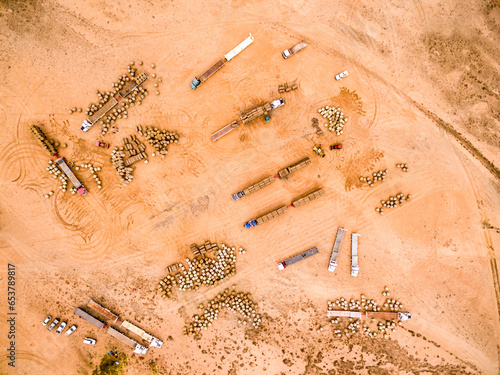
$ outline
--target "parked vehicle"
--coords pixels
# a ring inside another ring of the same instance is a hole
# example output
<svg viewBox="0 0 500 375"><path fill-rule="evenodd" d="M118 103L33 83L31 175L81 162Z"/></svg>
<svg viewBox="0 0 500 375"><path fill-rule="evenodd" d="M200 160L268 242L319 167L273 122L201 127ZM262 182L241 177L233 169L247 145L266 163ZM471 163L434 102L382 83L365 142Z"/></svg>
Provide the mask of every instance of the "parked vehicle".
<svg viewBox="0 0 500 375"><path fill-rule="evenodd" d="M340 80L347 76L348 76L348 71L346 70L347 71L343 71L343 72L336 75L335 78L336 80Z"/></svg>
<svg viewBox="0 0 500 375"><path fill-rule="evenodd" d="M101 141L96 141L95 144L95 146L106 148L109 148L110 146L110 144L109 143L99 142Z"/></svg>
<svg viewBox="0 0 500 375"><path fill-rule="evenodd" d="M65 327L66 327L67 323L68 322L62 322L60 326L58 328L55 333L58 335L61 334Z"/></svg>
<svg viewBox="0 0 500 375"><path fill-rule="evenodd" d="M44 320L42 324L45 326L49 323L51 319L52 319L50 315L48 316L47 316L45 320Z"/></svg>
<svg viewBox="0 0 500 375"><path fill-rule="evenodd" d="M304 40L293 47L289 49L284 50L282 53L283 58L286 59L291 56L295 54L307 46L307 44Z"/></svg>
<svg viewBox="0 0 500 375"><path fill-rule="evenodd" d="M336 145L331 145L330 148L330 150L338 149L342 149L343 145L342 147L342 144L334 144Z"/></svg>
<svg viewBox="0 0 500 375"><path fill-rule="evenodd" d="M66 333L66 335L69 335L73 333L77 328L77 326L76 325L72 325L68 330Z"/></svg>
<svg viewBox="0 0 500 375"><path fill-rule="evenodd" d="M83 343L86 344L90 345L94 345L96 344L96 340L91 338L87 338L89 337L85 338L84 337Z"/></svg>
<svg viewBox="0 0 500 375"><path fill-rule="evenodd" d="M253 42L254 38L251 34L247 38L232 50L226 54L223 58L214 63L214 64L198 77L195 77L190 85L190 87L194 90L224 66L225 62L229 62L233 58L241 52Z"/></svg>
<svg viewBox="0 0 500 375"><path fill-rule="evenodd" d="M72 183L77 190L78 194L82 196L87 194L88 192L84 185L80 182L67 163L65 159L66 158L57 158L56 163L61 169Z"/></svg>
<svg viewBox="0 0 500 375"><path fill-rule="evenodd" d="M49 331L51 331L60 321L57 317L50 325L48 328Z"/></svg>
<svg viewBox="0 0 500 375"><path fill-rule="evenodd" d="M321 148L322 147L316 146L314 148L313 146L313 151L318 155L321 157L325 157L325 153L324 152Z"/></svg>
<svg viewBox="0 0 500 375"><path fill-rule="evenodd" d="M280 270L284 270L287 266L291 265L318 253L319 253L319 251L316 246L304 252L294 256L286 260L279 263L278 264L278 269Z"/></svg>

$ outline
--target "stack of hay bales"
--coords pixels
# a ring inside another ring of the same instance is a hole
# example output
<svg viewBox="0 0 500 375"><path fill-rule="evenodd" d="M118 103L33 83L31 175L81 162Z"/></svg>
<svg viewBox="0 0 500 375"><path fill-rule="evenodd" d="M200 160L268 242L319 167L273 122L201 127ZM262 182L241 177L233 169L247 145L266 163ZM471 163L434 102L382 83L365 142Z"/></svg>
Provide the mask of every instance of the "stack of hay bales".
<svg viewBox="0 0 500 375"><path fill-rule="evenodd" d="M37 125L33 125L29 127L32 134L33 134L36 139L40 142L42 146L47 152L50 156L54 156L58 153L56 148L54 144L55 144L55 142L51 140L49 140L42 130Z"/></svg>
<svg viewBox="0 0 500 375"><path fill-rule="evenodd" d="M262 316L256 312L257 305L251 298L250 293L234 292L227 289L208 302L207 306L204 310L202 315L194 314L192 320L188 325L184 327L183 331L184 335L197 334L203 329L208 329L212 324L214 320L218 319L219 313L223 308L227 308L232 312L243 316L243 320L238 319L238 323L246 324L249 320L255 329L259 328L262 321Z"/></svg>
<svg viewBox="0 0 500 375"><path fill-rule="evenodd" d="M126 185L132 181L133 177L132 172L134 168L126 167L124 163L124 159L126 155L124 151L123 152L123 147L119 148L116 147L111 154L111 162L113 166L118 173L121 179L124 183Z"/></svg>
<svg viewBox="0 0 500 375"><path fill-rule="evenodd" d="M341 108L338 108L327 106L318 109L318 112L329 122L324 125L331 131L339 135L343 134L343 130L345 123L348 119L347 117L344 117L344 113L342 112Z"/></svg>
<svg viewBox="0 0 500 375"><path fill-rule="evenodd" d="M404 163L400 163L402 164L396 164L397 169L398 168L401 168L403 172L407 172L409 171L408 164Z"/></svg>
<svg viewBox="0 0 500 375"><path fill-rule="evenodd" d="M50 174L52 174L54 178L58 178L61 182L60 189L64 192L68 191L67 190L68 178L59 168L52 160L49 160L48 165L46 169ZM53 195L53 191L51 195L49 192L49 196Z"/></svg>
<svg viewBox="0 0 500 375"><path fill-rule="evenodd" d="M168 152L168 145L172 143L178 143L179 137L177 133L164 130L161 130L156 127L147 127L144 133L143 132L142 127L140 127L140 134L144 134L149 144L155 148L156 152L151 156L160 155L162 159Z"/></svg>
<svg viewBox="0 0 500 375"><path fill-rule="evenodd" d="M181 270L174 275L167 275L159 284L159 288L162 292L163 297L171 298L173 286L178 286L180 291L196 290L203 285L211 286L218 285L226 279L235 275L236 271L235 263L236 263L235 247L229 247L223 244L219 248L218 244L207 242L199 247L195 244L191 245L191 250L194 255L194 259L185 259L188 266L187 270L182 263L175 264L166 268L169 273ZM209 251L214 251L215 258L211 258L205 255Z"/></svg>

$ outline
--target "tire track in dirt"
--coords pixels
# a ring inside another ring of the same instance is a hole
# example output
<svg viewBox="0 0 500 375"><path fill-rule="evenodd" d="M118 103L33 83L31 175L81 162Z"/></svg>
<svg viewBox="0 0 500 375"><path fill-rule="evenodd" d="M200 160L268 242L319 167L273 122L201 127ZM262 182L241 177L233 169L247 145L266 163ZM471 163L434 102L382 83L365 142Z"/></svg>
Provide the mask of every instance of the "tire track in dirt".
<svg viewBox="0 0 500 375"><path fill-rule="evenodd" d="M500 317L500 275L498 269L497 259L493 245L492 239L488 228L483 227L483 234L485 242L486 247L488 251L488 256L490 261L491 273L492 271L493 286L495 291L495 295L497 303L497 310ZM478 205L481 200L481 196L479 190L475 181L468 168L462 165L464 170L467 175L469 184L474 194L475 200L477 203L479 212L481 216L482 223L488 222L488 218L486 214L483 209ZM497 343L497 352L500 359L500 344Z"/></svg>

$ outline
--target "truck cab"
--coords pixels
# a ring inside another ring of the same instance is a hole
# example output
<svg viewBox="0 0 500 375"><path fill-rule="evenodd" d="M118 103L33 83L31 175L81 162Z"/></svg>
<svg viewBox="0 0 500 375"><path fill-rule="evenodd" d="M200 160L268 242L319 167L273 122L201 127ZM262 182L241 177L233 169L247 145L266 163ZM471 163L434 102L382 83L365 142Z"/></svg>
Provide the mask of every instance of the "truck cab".
<svg viewBox="0 0 500 375"><path fill-rule="evenodd" d="M284 270L286 268L286 264L285 262L281 262L277 264L279 270Z"/></svg>
<svg viewBox="0 0 500 375"><path fill-rule="evenodd" d="M271 104L272 109L274 109L284 105L285 104L284 100L280 98L280 99L273 100L270 104Z"/></svg>

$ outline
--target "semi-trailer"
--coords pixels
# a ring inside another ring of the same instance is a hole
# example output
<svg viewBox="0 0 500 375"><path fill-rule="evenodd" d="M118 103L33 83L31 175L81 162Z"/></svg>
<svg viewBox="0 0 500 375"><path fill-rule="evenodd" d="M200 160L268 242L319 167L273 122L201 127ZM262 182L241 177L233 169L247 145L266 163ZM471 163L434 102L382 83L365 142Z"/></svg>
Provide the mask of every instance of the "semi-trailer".
<svg viewBox="0 0 500 375"><path fill-rule="evenodd" d="M56 163L61 169L72 183L76 189L79 195L83 196L87 194L88 192L84 185L82 184L73 172L69 166L64 158L57 158Z"/></svg>
<svg viewBox="0 0 500 375"><path fill-rule="evenodd" d="M347 229L339 228L337 232L336 238L334 244L330 260L328 268L328 271L333 272L334 272L337 266L337 259L338 261L339 252L342 242L344 234L346 230Z"/></svg>
<svg viewBox="0 0 500 375"><path fill-rule="evenodd" d="M358 257L358 247L359 237L360 235L356 233L352 233L351 236L351 276L357 277L355 276L357 276L359 272Z"/></svg>
<svg viewBox="0 0 500 375"><path fill-rule="evenodd" d="M277 266L279 270L282 270L291 265L307 258L320 252L317 247L314 247L304 252L294 256L282 262L279 262Z"/></svg>
<svg viewBox="0 0 500 375"><path fill-rule="evenodd" d="M412 318L410 312L401 312L367 311L356 311L336 310L330 309L326 311L328 317L341 317L363 319L398 319L402 321L406 321Z"/></svg>
<svg viewBox="0 0 500 375"><path fill-rule="evenodd" d="M214 142L223 136L227 134L237 128L242 124L246 124L256 119L261 116L265 117L266 121L270 120L269 114L272 110L284 105L285 104L284 100L280 98L273 101L257 107L241 114L239 120L235 120L211 135L211 138Z"/></svg>
<svg viewBox="0 0 500 375"><path fill-rule="evenodd" d="M310 164L311 162L310 158L306 157L298 162L291 165L279 171L277 175L267 177L255 183L239 192L232 195L232 200L235 201L245 196L247 196L274 182L276 178L286 178L289 174Z"/></svg>
<svg viewBox="0 0 500 375"><path fill-rule="evenodd" d="M134 77L132 77L125 84L118 92L115 97L112 97L87 119L82 122L81 131L86 132L96 123L110 111L116 106L118 105L118 100L126 97L140 85L148 79L147 73L143 72Z"/></svg>
<svg viewBox="0 0 500 375"><path fill-rule="evenodd" d="M199 76L194 78L189 86L194 90L224 66L225 62L229 62L233 58L241 52L247 47L255 40L251 33L247 38L232 50L229 52L222 58L216 62L209 68L203 73Z"/></svg>
<svg viewBox="0 0 500 375"><path fill-rule="evenodd" d="M251 228L264 223L287 212L288 212L288 206L282 206L264 215L258 217L254 219L247 221L244 225L245 228ZM309 202L321 196L325 193L323 189L318 189L303 197L293 201L290 207L297 207L304 204Z"/></svg>

